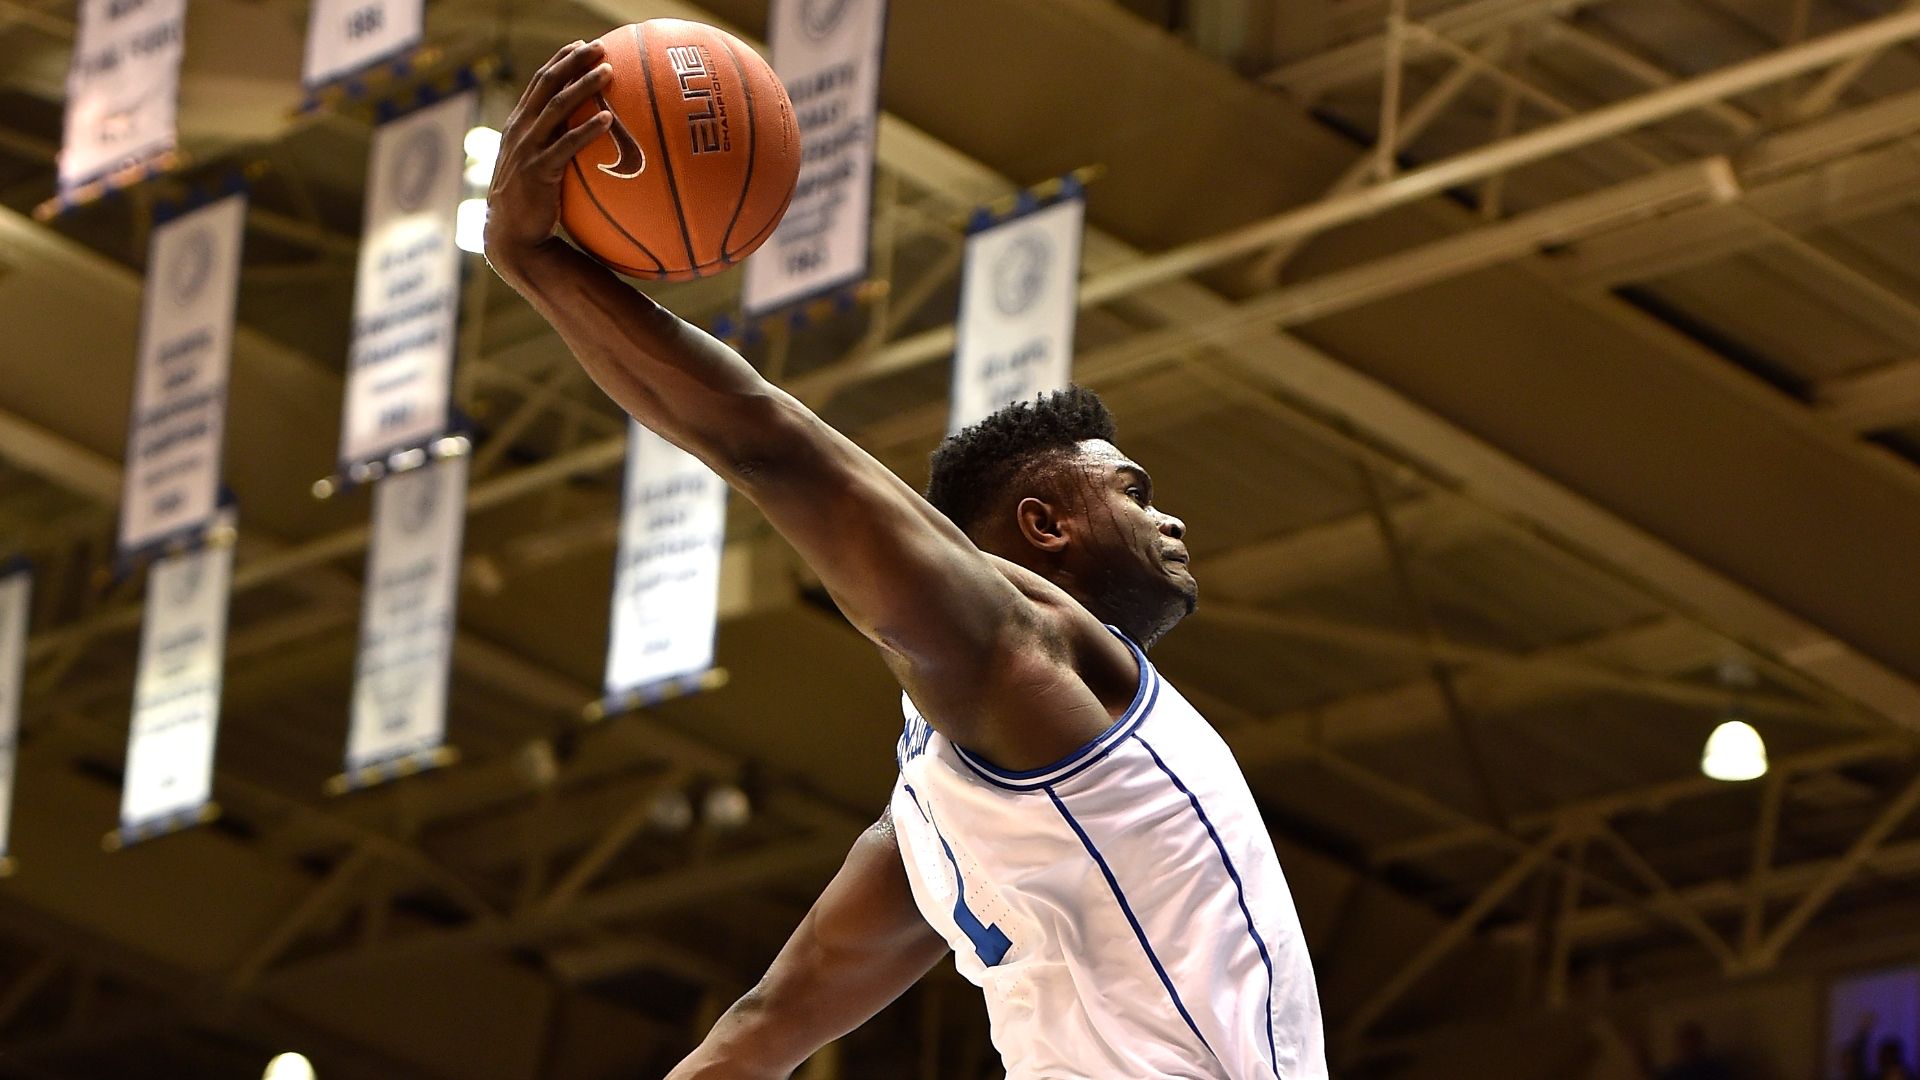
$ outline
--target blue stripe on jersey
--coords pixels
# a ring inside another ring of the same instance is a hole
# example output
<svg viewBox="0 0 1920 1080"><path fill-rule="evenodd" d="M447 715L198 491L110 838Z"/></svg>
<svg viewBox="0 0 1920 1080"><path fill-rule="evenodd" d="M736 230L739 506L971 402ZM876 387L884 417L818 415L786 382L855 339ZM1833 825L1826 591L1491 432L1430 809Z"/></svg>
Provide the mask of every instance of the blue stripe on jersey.
<svg viewBox="0 0 1920 1080"><path fill-rule="evenodd" d="M1210 1054L1214 1053L1192 1018L1134 914L1116 878L1087 833L1072 815L1056 792L1050 787L1045 787L1047 793L1063 818L1080 840L1102 873L1114 896L1180 1016Z"/></svg>
<svg viewBox="0 0 1920 1080"><path fill-rule="evenodd" d="M1246 898L1244 885L1218 834L1197 798L1142 737L1135 733L1132 737L1148 752L1156 765L1188 800L1212 841L1235 888L1237 900L1246 922L1248 932L1252 938L1267 972L1266 1025L1270 1056L1275 1076L1278 1080L1277 1059L1273 1034L1272 1003L1273 965L1267 948L1256 928Z"/></svg>
<svg viewBox="0 0 1920 1080"><path fill-rule="evenodd" d="M983 779L1003 789L1017 791L1033 791L1068 779L1096 763L1134 731L1151 711L1158 695L1159 681L1140 647L1115 628L1108 626L1109 631L1126 644L1135 657L1139 673L1136 692L1127 709L1100 735L1058 761L1034 770L1018 771L1005 770L977 757L955 744L956 753L965 764Z"/></svg>

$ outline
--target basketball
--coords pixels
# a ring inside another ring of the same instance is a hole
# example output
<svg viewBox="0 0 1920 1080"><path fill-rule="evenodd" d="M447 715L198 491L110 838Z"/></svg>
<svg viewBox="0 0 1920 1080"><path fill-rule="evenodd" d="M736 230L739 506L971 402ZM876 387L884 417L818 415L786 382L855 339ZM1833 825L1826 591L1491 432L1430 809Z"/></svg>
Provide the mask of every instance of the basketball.
<svg viewBox="0 0 1920 1080"><path fill-rule="evenodd" d="M611 127L570 162L562 183L561 221L577 245L620 273L645 279L683 281L715 274L745 258L771 235L793 195L801 160L800 140L789 95L766 62L740 39L709 25L674 19L657 19L620 27L599 38L612 74L603 92L577 109L573 123L585 122L603 107L613 115Z"/></svg>

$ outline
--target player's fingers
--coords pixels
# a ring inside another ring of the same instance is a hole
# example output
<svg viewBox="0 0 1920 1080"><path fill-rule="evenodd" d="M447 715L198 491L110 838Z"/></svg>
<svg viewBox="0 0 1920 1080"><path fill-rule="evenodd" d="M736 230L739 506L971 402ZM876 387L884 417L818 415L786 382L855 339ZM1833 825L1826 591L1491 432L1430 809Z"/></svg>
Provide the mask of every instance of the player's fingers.
<svg viewBox="0 0 1920 1080"><path fill-rule="evenodd" d="M528 129L528 138L544 143L567 126L567 119L584 103L604 88L611 79L611 64L602 63L575 79L549 100Z"/></svg>
<svg viewBox="0 0 1920 1080"><path fill-rule="evenodd" d="M512 131L522 124L528 114L528 99L532 97L542 78L556 64L586 43L577 40L563 46L534 72L506 122L503 131Z"/></svg>
<svg viewBox="0 0 1920 1080"><path fill-rule="evenodd" d="M612 114L606 110L602 110L574 127L535 157L532 166L542 174L557 179L564 170L567 162L598 138L606 133L611 124Z"/></svg>
<svg viewBox="0 0 1920 1080"><path fill-rule="evenodd" d="M546 106L567 86L601 59L605 47L596 41L577 46L545 67L531 82L522 97L519 106L527 137L544 142L553 132L538 125Z"/></svg>
<svg viewBox="0 0 1920 1080"><path fill-rule="evenodd" d="M568 86L601 61L605 48L596 41L585 43L551 65L536 79L524 101L528 109L535 114L536 122L545 115L545 107ZM550 134L535 127L529 133L539 139Z"/></svg>

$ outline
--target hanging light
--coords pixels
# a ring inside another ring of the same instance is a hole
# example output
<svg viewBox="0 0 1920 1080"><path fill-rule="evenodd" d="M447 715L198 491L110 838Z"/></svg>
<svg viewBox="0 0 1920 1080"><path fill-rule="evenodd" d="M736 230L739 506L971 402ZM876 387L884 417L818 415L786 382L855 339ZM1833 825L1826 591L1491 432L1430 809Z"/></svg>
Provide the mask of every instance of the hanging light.
<svg viewBox="0 0 1920 1080"><path fill-rule="evenodd" d="M752 809L751 800L739 786L729 783L714 785L706 791L702 801L702 818L713 828L723 831L730 831L743 827L751 817Z"/></svg>
<svg viewBox="0 0 1920 1080"><path fill-rule="evenodd" d="M1708 777L1716 780L1734 782L1753 780L1764 775L1768 768L1765 745L1758 731L1739 716L1734 709L1715 729L1706 742L1701 761L1701 771Z"/></svg>
<svg viewBox="0 0 1920 1080"><path fill-rule="evenodd" d="M681 834L691 828L695 820L695 810L691 800L685 790L675 787L661 792L651 803L648 813L648 823L657 830L669 834Z"/></svg>
<svg viewBox="0 0 1920 1080"><path fill-rule="evenodd" d="M467 160L465 175L469 183L482 189L490 183L501 143L502 133L488 126L476 126L467 132L463 140L463 146Z"/></svg>
<svg viewBox="0 0 1920 1080"><path fill-rule="evenodd" d="M477 254L482 253L484 249L485 228L487 217L487 205L484 199L472 198L461 201L457 207L455 235L456 244L461 250Z"/></svg>
<svg viewBox="0 0 1920 1080"><path fill-rule="evenodd" d="M277 1055L269 1062L263 1075L263 1080L315 1080L315 1073L311 1064L305 1056L296 1052L288 1052Z"/></svg>

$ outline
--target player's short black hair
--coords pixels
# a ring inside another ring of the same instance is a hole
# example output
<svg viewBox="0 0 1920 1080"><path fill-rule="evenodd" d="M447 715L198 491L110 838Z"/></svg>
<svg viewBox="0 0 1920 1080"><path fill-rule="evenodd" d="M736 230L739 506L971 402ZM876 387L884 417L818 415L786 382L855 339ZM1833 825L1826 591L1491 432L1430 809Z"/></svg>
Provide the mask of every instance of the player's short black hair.
<svg viewBox="0 0 1920 1080"><path fill-rule="evenodd" d="M1071 450L1081 441L1095 439L1114 441L1116 428L1112 415L1096 393L1083 387L1073 386L1008 405L944 440L931 456L931 474L925 495L929 502L963 530L969 532L1003 495L1008 485L1046 458Z"/></svg>

